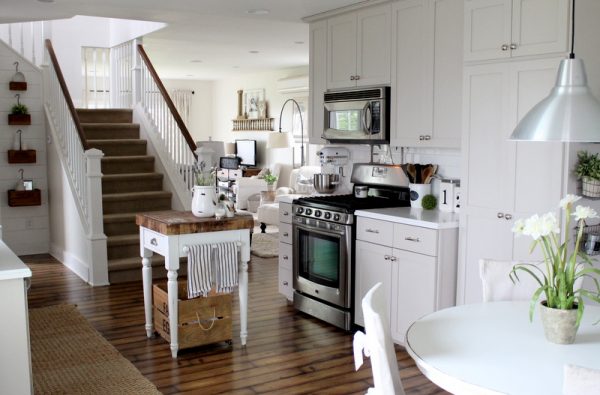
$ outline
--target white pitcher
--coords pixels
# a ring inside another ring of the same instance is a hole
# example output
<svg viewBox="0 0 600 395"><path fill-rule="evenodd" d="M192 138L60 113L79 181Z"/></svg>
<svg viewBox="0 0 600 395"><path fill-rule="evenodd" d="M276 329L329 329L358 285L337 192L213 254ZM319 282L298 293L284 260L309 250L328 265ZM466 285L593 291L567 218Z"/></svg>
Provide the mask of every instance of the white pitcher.
<svg viewBox="0 0 600 395"><path fill-rule="evenodd" d="M193 186L193 194L192 205L191 210L194 215L198 217L210 217L214 216L215 212L214 193L214 186Z"/></svg>

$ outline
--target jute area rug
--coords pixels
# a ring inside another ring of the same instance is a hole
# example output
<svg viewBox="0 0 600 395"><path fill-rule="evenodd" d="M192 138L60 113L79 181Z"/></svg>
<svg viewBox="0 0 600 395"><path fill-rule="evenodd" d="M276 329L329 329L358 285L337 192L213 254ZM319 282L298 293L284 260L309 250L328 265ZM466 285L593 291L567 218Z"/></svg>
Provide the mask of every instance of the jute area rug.
<svg viewBox="0 0 600 395"><path fill-rule="evenodd" d="M279 232L271 233L258 233L254 232L252 236L251 250L251 254L260 257L264 258L277 257L279 252Z"/></svg>
<svg viewBox="0 0 600 395"><path fill-rule="evenodd" d="M29 313L30 336L34 392L37 394L160 394L156 387L148 380L104 338L92 327L73 305L58 305L50 307L31 309Z"/></svg>

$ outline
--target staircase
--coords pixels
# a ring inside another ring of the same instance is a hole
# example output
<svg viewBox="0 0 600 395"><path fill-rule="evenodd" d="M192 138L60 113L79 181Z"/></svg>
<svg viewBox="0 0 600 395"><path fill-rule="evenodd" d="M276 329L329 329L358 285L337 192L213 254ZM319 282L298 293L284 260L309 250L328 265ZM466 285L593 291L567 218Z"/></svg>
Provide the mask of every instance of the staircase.
<svg viewBox="0 0 600 395"><path fill-rule="evenodd" d="M107 237L107 249L109 280L111 284L132 281L141 281L141 264L139 240L139 230L135 222L136 213L171 209L171 193L162 190L163 175L154 171L154 157L147 155L147 141L140 138L140 125L132 123L132 109L77 109L78 115L89 146L103 151L104 155L101 162L102 174L102 197L104 232ZM158 255L153 258L153 278L165 278L164 259Z"/></svg>

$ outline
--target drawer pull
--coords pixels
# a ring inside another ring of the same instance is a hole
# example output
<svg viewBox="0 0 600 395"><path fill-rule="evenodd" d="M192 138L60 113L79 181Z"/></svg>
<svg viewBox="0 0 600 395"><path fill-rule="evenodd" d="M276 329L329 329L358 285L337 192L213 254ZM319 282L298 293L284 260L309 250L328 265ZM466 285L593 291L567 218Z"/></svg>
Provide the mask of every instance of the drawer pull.
<svg viewBox="0 0 600 395"><path fill-rule="evenodd" d="M288 256L286 255L284 255L283 258L284 260L288 260Z"/></svg>
<svg viewBox="0 0 600 395"><path fill-rule="evenodd" d="M288 281L283 281L283 285L286 286L288 286Z"/></svg>
<svg viewBox="0 0 600 395"><path fill-rule="evenodd" d="M391 256L387 255L385 255L384 257L384 261L385 259L386 261L391 259Z"/></svg>
<svg viewBox="0 0 600 395"><path fill-rule="evenodd" d="M288 232L284 232L283 235L284 237L288 237L289 233L288 235Z"/></svg>
<svg viewBox="0 0 600 395"><path fill-rule="evenodd" d="M405 237L406 242L407 241L416 242L420 242L420 240L417 236L417 238L411 237Z"/></svg>
<svg viewBox="0 0 600 395"><path fill-rule="evenodd" d="M392 257L391 255L390 260L393 262L397 261L397 257L393 256Z"/></svg>
<svg viewBox="0 0 600 395"><path fill-rule="evenodd" d="M150 241L150 244L154 246L157 246L158 244L157 240L156 238L152 238Z"/></svg>
<svg viewBox="0 0 600 395"><path fill-rule="evenodd" d="M512 219L512 215L510 214L505 214L504 217L506 220L510 220Z"/></svg>
<svg viewBox="0 0 600 395"><path fill-rule="evenodd" d="M283 216L288 216L289 214L289 212L285 211L283 212Z"/></svg>
<svg viewBox="0 0 600 395"><path fill-rule="evenodd" d="M379 234L379 230L375 229L368 228L367 230L366 228L366 232L370 233Z"/></svg>

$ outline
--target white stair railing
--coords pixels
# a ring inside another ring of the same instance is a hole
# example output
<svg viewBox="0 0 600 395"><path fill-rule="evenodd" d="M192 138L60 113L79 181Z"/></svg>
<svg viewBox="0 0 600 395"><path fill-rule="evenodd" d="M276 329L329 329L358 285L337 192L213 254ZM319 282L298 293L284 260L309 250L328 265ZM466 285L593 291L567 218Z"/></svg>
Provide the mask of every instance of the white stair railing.
<svg viewBox="0 0 600 395"><path fill-rule="evenodd" d="M114 108L132 108L133 100L132 90L133 86L132 81L132 75L134 56L133 40L132 40L111 48L110 52L111 72L111 106Z"/></svg>
<svg viewBox="0 0 600 395"><path fill-rule="evenodd" d="M147 116L151 119L157 139L160 143L162 149L169 157L170 166L175 170L178 180L171 180L179 183L179 188L184 188L189 194L194 184L194 175L193 171L196 159L196 146L186 126L151 63L142 46L138 44L138 52L141 58L141 72L139 101Z"/></svg>
<svg viewBox="0 0 600 395"><path fill-rule="evenodd" d="M44 94L44 106L53 140L60 151L60 159L68 180L86 235L90 260L89 265L88 281L94 285L103 285L108 284L108 275L106 237L103 231L101 174L101 160L104 155L100 150L89 147L57 60L53 49L50 40L46 40L46 54L50 60L48 66L43 66Z"/></svg>
<svg viewBox="0 0 600 395"><path fill-rule="evenodd" d="M44 21L36 21L34 22L26 22L16 23L0 24L0 38L27 60L31 61L34 65L39 65L43 63L43 59L44 33Z"/></svg>

